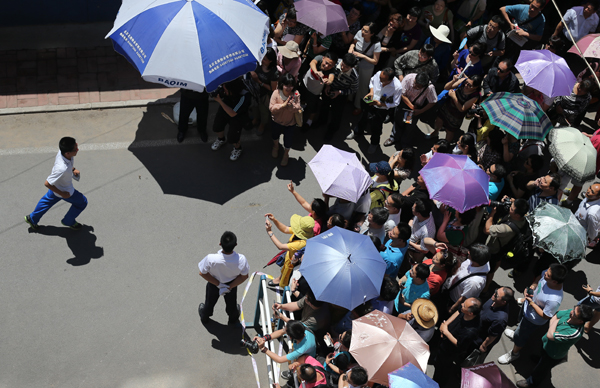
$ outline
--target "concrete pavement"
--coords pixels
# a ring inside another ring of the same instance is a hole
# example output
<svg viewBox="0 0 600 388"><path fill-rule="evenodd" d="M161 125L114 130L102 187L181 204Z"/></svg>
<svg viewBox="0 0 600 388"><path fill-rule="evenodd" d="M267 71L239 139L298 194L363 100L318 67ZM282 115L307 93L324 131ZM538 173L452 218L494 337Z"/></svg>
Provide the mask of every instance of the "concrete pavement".
<svg viewBox="0 0 600 388"><path fill-rule="evenodd" d="M183 145L175 142L176 127L161 116L173 108L161 105L135 108L4 116L0 117L0 180L4 199L1 205L0 243L4 265L0 275L0 328L0 388L59 387L167 387L171 388L255 386L250 360L238 347L240 332L222 325L226 322L223 301L217 307L214 322L203 328L196 311L203 298L205 285L198 275L197 263L206 254L217 250L220 233L230 229L238 235L240 252L248 256L252 270L258 270L277 252L264 231L264 213L271 212L286 223L291 214L304 212L285 188L288 180L294 180L305 199L320 196L320 189L306 164L321 146L319 134L311 133L306 141L299 134L289 167L281 168L270 156L271 141L267 136L261 138L248 131L243 134L244 155L237 163L229 162L229 146L215 153L199 140L193 127ZM23 220L44 193L43 183L50 171L60 136L75 136L82 150L74 163L83 175L76 188L86 195L90 204L78 220L88 226L78 233L62 227L59 222L67 208L62 202L44 216L39 234L30 232ZM555 367L552 382L554 387L572 386L593 387L600 363L600 334L596 331L571 349L568 363ZM589 283L597 287L599 256L592 254L569 274L562 308L571 308L584 294L580 284ZM538 339L513 366L502 366L502 370L514 381L531 370L530 354L537 351ZM248 320L252 319L257 286L253 287L244 305ZM512 344L504 337L488 358L489 362L505 352ZM336 146L360 151L355 141L342 141L344 133L339 133ZM257 355L262 387L267 387L263 355ZM513 286L513 282L502 269L496 275L497 283ZM517 290L523 289L528 279L518 279ZM384 158L384 154L376 154L371 161ZM387 125L382 138L390 131ZM275 275L275 267L267 270Z"/></svg>

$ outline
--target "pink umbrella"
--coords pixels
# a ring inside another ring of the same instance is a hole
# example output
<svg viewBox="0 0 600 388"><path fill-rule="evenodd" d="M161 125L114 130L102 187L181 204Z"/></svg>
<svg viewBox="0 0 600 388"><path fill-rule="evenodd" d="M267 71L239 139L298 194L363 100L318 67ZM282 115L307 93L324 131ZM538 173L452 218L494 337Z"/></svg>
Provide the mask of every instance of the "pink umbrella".
<svg viewBox="0 0 600 388"><path fill-rule="evenodd" d="M461 388L516 388L514 384L498 367L494 362L490 362L481 365L477 365L469 368L462 368Z"/></svg>
<svg viewBox="0 0 600 388"><path fill-rule="evenodd" d="M584 37L577 42L577 45L581 51L584 57L600 58L600 34L591 34ZM578 49L574 46L567 51L579 55Z"/></svg>
<svg viewBox="0 0 600 388"><path fill-rule="evenodd" d="M428 345L405 320L384 313L376 310L352 322L352 334L350 352L357 362L367 370L369 377L369 381L388 385L388 374L410 362L425 372L430 353Z"/></svg>
<svg viewBox="0 0 600 388"><path fill-rule="evenodd" d="M302 23L314 29L325 36L349 30L345 13L341 6L328 0L300 0L293 3L297 13L297 20Z"/></svg>
<svg viewBox="0 0 600 388"><path fill-rule="evenodd" d="M436 200L453 208L461 213L477 206L489 203L489 176L466 155L459 155L436 153L427 164L420 172L429 192L430 198Z"/></svg>

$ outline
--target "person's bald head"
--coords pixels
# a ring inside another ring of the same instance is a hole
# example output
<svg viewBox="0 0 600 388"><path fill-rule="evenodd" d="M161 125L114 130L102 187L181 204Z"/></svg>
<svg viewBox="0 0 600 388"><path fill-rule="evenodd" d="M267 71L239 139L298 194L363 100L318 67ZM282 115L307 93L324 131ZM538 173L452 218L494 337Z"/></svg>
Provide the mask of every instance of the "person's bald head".
<svg viewBox="0 0 600 388"><path fill-rule="evenodd" d="M600 198L600 184L599 182L595 182L588 188L585 194L586 198L590 201L592 201L596 200Z"/></svg>

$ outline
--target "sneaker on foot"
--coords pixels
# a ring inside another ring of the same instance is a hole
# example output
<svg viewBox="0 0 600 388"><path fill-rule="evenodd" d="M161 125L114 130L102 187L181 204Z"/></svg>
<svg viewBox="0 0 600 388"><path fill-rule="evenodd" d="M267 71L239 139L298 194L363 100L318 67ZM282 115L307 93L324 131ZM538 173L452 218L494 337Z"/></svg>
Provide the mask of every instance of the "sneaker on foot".
<svg viewBox="0 0 600 388"><path fill-rule="evenodd" d="M211 148L214 152L215 151L221 148L226 142L225 138L221 139L217 138L213 143L211 146Z"/></svg>
<svg viewBox="0 0 600 388"><path fill-rule="evenodd" d="M355 134L354 130L351 130L350 134L348 136L347 134L346 140L353 140L355 138Z"/></svg>
<svg viewBox="0 0 600 388"><path fill-rule="evenodd" d="M241 148L239 149L234 148L231 153L230 158L231 161L235 161L240 157L242 153L242 149Z"/></svg>
<svg viewBox="0 0 600 388"><path fill-rule="evenodd" d="M36 230L40 227L38 226L40 225L34 224L29 215L27 215L24 217L27 224L29 224L30 228L34 229L32 230Z"/></svg>
<svg viewBox="0 0 600 388"><path fill-rule="evenodd" d="M372 154L376 152L378 146L376 145L370 145L367 151L368 154Z"/></svg>
<svg viewBox="0 0 600 388"><path fill-rule="evenodd" d="M515 331L511 329L507 328L506 328L504 332L504 333L509 339L513 340Z"/></svg>
<svg viewBox="0 0 600 388"><path fill-rule="evenodd" d="M505 365L510 363L514 361L519 358L520 354L519 353L515 354L511 351L509 351L509 352L499 357L497 361L498 361L498 363Z"/></svg>
<svg viewBox="0 0 600 388"><path fill-rule="evenodd" d="M61 220L61 224L67 227L68 227L73 230L80 230L82 228L82 224L76 222L72 225L67 225L63 222Z"/></svg>
<svg viewBox="0 0 600 388"><path fill-rule="evenodd" d="M516 386L520 388L527 388L531 387L527 380L523 379L516 382Z"/></svg>
<svg viewBox="0 0 600 388"><path fill-rule="evenodd" d="M387 139L386 139L383 145L386 147L388 147L394 145L395 141L395 139L391 137Z"/></svg>
<svg viewBox="0 0 600 388"><path fill-rule="evenodd" d="M283 370L280 375L282 379L287 380L289 380L291 378L291 374L289 370Z"/></svg>

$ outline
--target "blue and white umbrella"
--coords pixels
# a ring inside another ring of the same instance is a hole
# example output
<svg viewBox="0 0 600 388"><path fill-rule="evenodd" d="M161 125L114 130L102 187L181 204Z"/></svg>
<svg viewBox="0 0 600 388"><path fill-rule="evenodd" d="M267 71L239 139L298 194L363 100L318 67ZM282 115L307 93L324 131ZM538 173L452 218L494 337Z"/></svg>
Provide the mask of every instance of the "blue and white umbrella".
<svg viewBox="0 0 600 388"><path fill-rule="evenodd" d="M112 38L115 50L127 58L138 70L146 81L163 84L172 87L212 91L222 84L255 69L257 61L261 61L266 51L268 32L268 17L249 0L123 0L113 28L105 38Z"/></svg>

